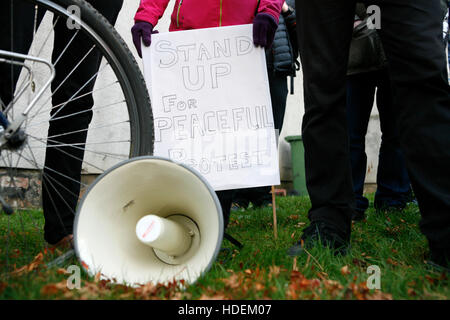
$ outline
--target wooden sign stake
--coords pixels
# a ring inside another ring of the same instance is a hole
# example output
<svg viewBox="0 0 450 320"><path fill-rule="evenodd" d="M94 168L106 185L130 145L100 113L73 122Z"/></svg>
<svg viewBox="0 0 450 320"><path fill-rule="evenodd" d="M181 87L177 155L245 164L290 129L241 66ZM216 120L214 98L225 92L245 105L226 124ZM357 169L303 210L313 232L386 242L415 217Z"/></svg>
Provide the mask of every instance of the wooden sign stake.
<svg viewBox="0 0 450 320"><path fill-rule="evenodd" d="M278 238L277 227L277 223L276 208L275 191L275 187L273 186L271 187L272 199L273 219L274 237L276 239Z"/></svg>

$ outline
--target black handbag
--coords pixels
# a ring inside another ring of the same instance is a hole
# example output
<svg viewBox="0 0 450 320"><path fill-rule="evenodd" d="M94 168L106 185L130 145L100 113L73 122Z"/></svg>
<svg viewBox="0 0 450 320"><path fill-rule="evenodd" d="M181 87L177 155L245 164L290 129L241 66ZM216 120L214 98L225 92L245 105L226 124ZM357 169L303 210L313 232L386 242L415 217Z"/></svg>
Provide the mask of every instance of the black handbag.
<svg viewBox="0 0 450 320"><path fill-rule="evenodd" d="M348 69L347 75L365 72L374 71L387 67L387 59L378 33L375 28L368 28L368 17L362 22L353 30L352 42L350 47Z"/></svg>

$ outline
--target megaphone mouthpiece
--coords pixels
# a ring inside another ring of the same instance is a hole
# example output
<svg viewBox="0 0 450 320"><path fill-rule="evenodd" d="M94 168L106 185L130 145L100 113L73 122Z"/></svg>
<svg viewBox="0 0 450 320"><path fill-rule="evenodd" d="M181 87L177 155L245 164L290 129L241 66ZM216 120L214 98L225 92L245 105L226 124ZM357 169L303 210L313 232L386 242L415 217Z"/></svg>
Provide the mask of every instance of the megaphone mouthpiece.
<svg viewBox="0 0 450 320"><path fill-rule="evenodd" d="M147 215L139 220L136 226L136 235L141 242L149 246L164 252L165 253L170 256L178 256L184 254L188 250L191 245L192 240L188 229L179 223L171 220L168 218L164 218L154 215Z"/></svg>

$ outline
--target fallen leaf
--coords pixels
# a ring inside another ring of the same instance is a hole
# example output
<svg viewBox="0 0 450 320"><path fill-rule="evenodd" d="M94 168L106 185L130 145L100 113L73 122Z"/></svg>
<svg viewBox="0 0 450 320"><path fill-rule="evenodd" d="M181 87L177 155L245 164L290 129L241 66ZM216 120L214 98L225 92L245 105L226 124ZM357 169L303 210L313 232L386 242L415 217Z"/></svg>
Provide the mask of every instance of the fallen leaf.
<svg viewBox="0 0 450 320"><path fill-rule="evenodd" d="M389 257L386 261L387 263L392 265L394 266L398 266L398 262L395 261L390 258Z"/></svg>
<svg viewBox="0 0 450 320"><path fill-rule="evenodd" d="M435 283L436 279L428 275L425 275L425 277L428 281L429 283L433 285Z"/></svg>
<svg viewBox="0 0 450 320"><path fill-rule="evenodd" d="M408 295L411 296L417 296L417 294L414 289L410 288L408 288L407 291Z"/></svg>
<svg viewBox="0 0 450 320"><path fill-rule="evenodd" d="M346 264L345 266L341 268L340 272L342 273L340 274L347 275L351 273L348 266Z"/></svg>
<svg viewBox="0 0 450 320"><path fill-rule="evenodd" d="M353 265L360 267L365 266L367 263L364 261L360 260L356 258L355 257L352 261Z"/></svg>
<svg viewBox="0 0 450 320"><path fill-rule="evenodd" d="M65 274L63 275L67 274L69 274L71 273L66 270L67 269L62 268L58 268L56 272L59 274Z"/></svg>
<svg viewBox="0 0 450 320"><path fill-rule="evenodd" d="M8 285L6 283L2 282L0 282L0 294L6 289Z"/></svg>
<svg viewBox="0 0 450 320"><path fill-rule="evenodd" d="M62 280L61 282L49 284L42 287L41 292L42 295L47 295L45 296L51 295L55 295L60 293L69 291L68 287L67 286L67 280Z"/></svg>
<svg viewBox="0 0 450 320"><path fill-rule="evenodd" d="M258 291L263 291L265 289L265 285L264 285L261 283L257 282L255 285L255 289Z"/></svg>
<svg viewBox="0 0 450 320"><path fill-rule="evenodd" d="M212 295L214 296L209 296L205 294L202 294L199 299L200 300L227 300L225 295L220 294Z"/></svg>
<svg viewBox="0 0 450 320"><path fill-rule="evenodd" d="M321 279L323 280L327 280L328 276L328 274L324 272L319 272L321 271L317 272L317 276Z"/></svg>
<svg viewBox="0 0 450 320"><path fill-rule="evenodd" d="M44 256L42 252L41 252L37 255L36 255L31 263L20 268L19 269L15 269L12 273L14 275L20 275L31 272L32 271L38 268L43 262Z"/></svg>
<svg viewBox="0 0 450 320"><path fill-rule="evenodd" d="M281 271L281 267L277 266L270 266L269 269L269 279L272 279L272 277L277 277L280 273ZM296 258L294 258L294 263L296 263Z"/></svg>
<svg viewBox="0 0 450 320"><path fill-rule="evenodd" d="M236 274L233 274L229 277L221 280L227 286L232 289L235 289L240 287L241 281L240 277Z"/></svg>
<svg viewBox="0 0 450 320"><path fill-rule="evenodd" d="M376 290L375 293L372 294L367 296L367 300L392 300L392 295L387 293L384 293L378 290Z"/></svg>

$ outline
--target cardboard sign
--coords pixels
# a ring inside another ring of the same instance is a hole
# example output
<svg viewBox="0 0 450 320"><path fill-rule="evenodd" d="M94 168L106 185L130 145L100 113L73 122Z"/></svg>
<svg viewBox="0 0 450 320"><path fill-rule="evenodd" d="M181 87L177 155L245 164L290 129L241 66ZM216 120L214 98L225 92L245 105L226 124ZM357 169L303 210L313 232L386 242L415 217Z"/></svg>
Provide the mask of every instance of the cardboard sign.
<svg viewBox="0 0 450 320"><path fill-rule="evenodd" d="M264 49L255 47L252 40L252 25L235 26L153 34L150 48L143 47L144 70L146 81L151 97L154 120L155 140L154 155L169 158L177 162L185 164L199 171L216 190L275 185L280 183L277 147L268 80Z"/></svg>

